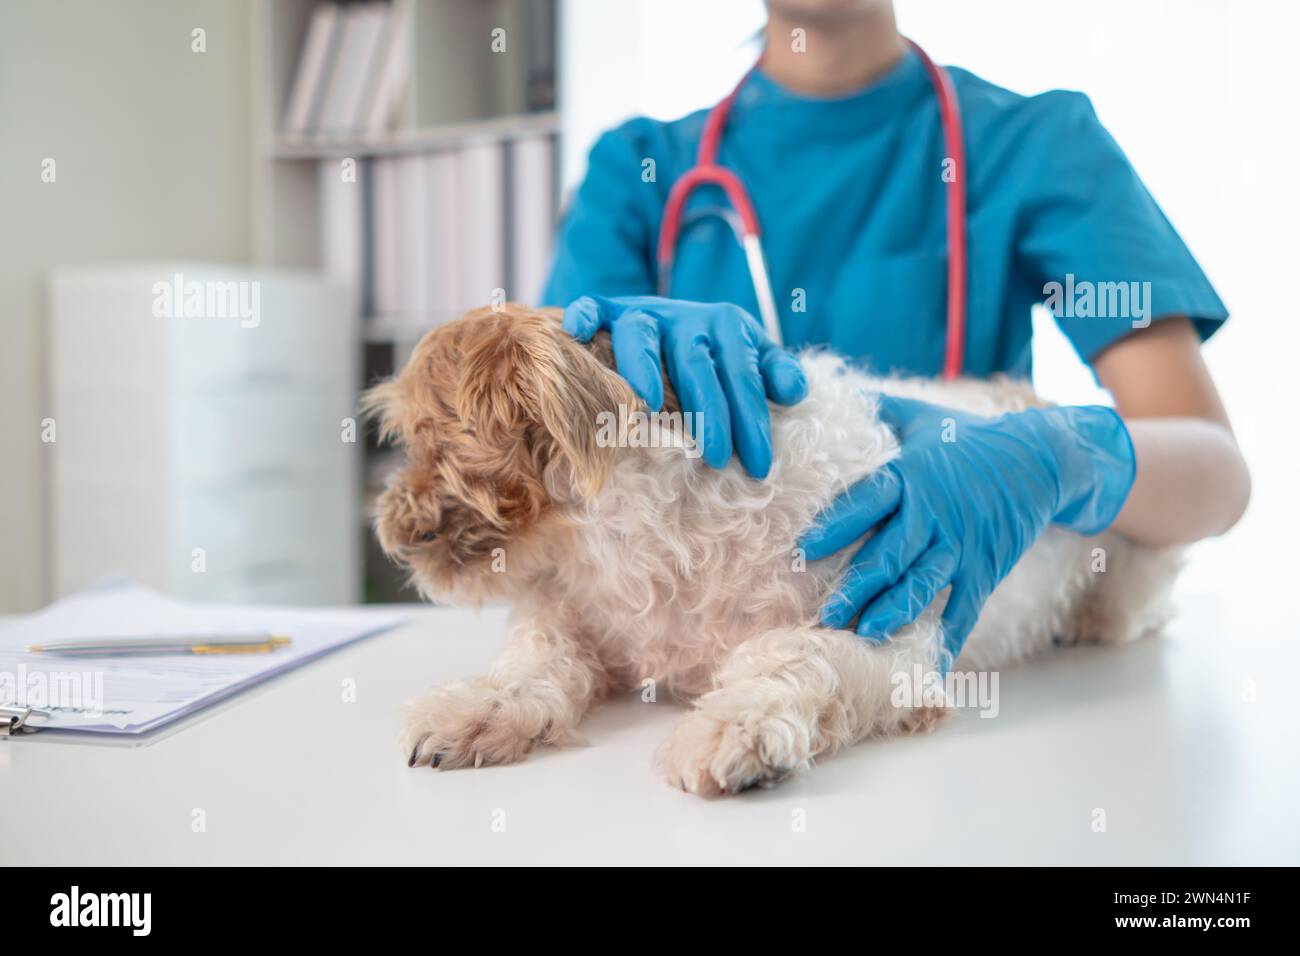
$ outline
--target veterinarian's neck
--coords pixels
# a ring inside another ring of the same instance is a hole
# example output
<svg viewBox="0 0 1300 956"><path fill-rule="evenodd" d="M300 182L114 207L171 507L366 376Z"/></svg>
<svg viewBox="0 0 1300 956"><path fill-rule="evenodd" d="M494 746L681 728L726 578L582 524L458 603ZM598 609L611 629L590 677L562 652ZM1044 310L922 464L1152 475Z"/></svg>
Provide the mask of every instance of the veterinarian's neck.
<svg viewBox="0 0 1300 956"><path fill-rule="evenodd" d="M874 2L859 10L817 17L806 14L784 13L773 3L764 32L763 72L786 89L801 95L831 97L852 93L866 86L893 67L905 53L905 44L897 29L892 2Z"/></svg>

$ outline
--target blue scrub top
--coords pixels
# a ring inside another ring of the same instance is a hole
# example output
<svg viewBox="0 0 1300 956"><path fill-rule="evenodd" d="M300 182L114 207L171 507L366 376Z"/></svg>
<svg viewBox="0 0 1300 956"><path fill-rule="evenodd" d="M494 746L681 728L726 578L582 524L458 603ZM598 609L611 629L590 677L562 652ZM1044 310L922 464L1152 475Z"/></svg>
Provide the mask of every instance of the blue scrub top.
<svg viewBox="0 0 1300 956"><path fill-rule="evenodd" d="M909 50L899 64L869 88L843 98L811 98L789 92L757 70L745 81L723 135L719 162L739 174L755 204L786 346L827 345L876 371L937 375L943 366L946 320L946 243L944 147L935 92L917 56ZM950 68L961 110L968 168L968 311L964 371L971 375L1030 375L1031 305L1049 300L1054 282L1062 289L1052 308L1084 361L1141 325L1140 301L1152 320L1185 314L1206 338L1227 318L1226 308L1082 93L1055 91L1025 98L961 70ZM668 122L637 118L601 136L590 153L588 173L564 218L543 304L563 306L581 295L655 294L655 252L662 213L671 185L693 165L706 111ZM687 206L669 295L679 299L734 302L757 315L757 303L742 251L727 224L712 215L692 222L692 212L725 204L720 189L697 188ZM1123 282L1137 297L1124 309L1115 285Z"/></svg>

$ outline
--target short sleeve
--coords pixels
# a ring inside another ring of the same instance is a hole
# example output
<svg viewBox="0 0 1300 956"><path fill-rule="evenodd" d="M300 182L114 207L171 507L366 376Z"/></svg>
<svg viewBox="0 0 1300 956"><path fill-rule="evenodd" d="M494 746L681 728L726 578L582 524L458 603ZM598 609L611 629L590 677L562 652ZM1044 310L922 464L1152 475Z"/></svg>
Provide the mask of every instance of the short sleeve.
<svg viewBox="0 0 1300 956"><path fill-rule="evenodd" d="M582 295L631 295L652 294L655 288L648 188L641 178L641 153L637 151L629 125L602 134L590 152L587 173L561 223L551 270L542 294L542 304L563 307Z"/></svg>
<svg viewBox="0 0 1300 956"><path fill-rule="evenodd" d="M1177 315L1187 316L1205 340L1227 319L1227 310L1188 249L1139 178L1118 145L1100 123L1088 98L1080 93L1056 92L1033 98L1041 112L1035 124L1046 139L1042 160L1027 190L1027 202L1018 236L1017 253L1023 267L1083 359L1089 361L1112 343L1151 322Z"/></svg>

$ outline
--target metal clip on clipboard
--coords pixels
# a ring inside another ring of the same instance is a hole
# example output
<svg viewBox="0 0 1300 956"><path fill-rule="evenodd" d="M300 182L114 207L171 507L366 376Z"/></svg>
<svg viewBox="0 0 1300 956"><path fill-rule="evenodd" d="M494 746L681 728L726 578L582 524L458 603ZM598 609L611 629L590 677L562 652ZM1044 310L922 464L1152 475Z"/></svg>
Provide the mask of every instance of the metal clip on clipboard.
<svg viewBox="0 0 1300 956"><path fill-rule="evenodd" d="M7 737L34 732L39 728L27 725L28 719L33 716L44 717L49 716L43 712L27 706L9 705L0 705L0 737Z"/></svg>

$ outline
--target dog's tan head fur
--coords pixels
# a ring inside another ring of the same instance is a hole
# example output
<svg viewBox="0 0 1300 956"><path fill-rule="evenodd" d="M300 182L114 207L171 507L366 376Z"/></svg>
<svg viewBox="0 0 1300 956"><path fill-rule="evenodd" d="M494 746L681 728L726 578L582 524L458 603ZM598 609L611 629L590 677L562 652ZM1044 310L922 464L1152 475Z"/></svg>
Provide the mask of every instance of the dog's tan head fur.
<svg viewBox="0 0 1300 956"><path fill-rule="evenodd" d="M563 331L558 310L538 310L511 303L498 311L483 307L426 334L399 375L369 390L364 401L368 412L379 415L382 439L404 443L408 460L379 498L376 528L387 556L408 569L424 594L474 599L503 592L512 574L493 574L493 560L513 559L558 518L558 507L595 493L609 475L615 450L597 445L597 415L637 402L629 387L596 354L609 348L580 345Z"/></svg>

